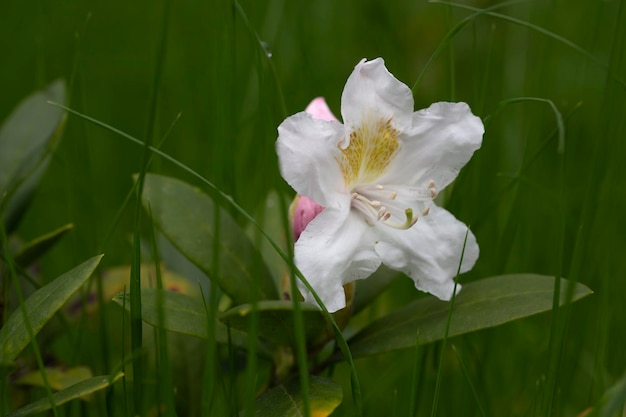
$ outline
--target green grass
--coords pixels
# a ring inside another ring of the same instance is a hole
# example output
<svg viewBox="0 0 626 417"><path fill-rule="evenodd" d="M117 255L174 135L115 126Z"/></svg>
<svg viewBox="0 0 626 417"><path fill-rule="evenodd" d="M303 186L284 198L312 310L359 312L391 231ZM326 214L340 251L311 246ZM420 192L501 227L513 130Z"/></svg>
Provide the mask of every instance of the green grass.
<svg viewBox="0 0 626 417"><path fill-rule="evenodd" d="M98 253L105 253L100 269L160 259L203 291L209 318L219 312L220 293L203 275L182 261L159 236L152 238L152 219L139 205L132 175L145 170L179 178L197 186L210 195L247 231L251 221L222 197L228 195L289 253L282 205L266 206L269 196L290 201L294 193L280 177L275 150L276 128L285 117L302 110L313 97L324 96L335 113L340 114L340 95L346 79L360 58L383 56L391 73L414 89L416 110L436 101L466 101L487 126L483 145L443 197L446 208L472 227L481 248L481 257L473 271L461 276L461 284L499 274L525 272L563 276L589 286L595 294L563 309L417 348L354 360L355 369L342 362L331 373L343 388L343 401L332 416L366 415L428 416L436 407L438 416L575 416L596 405L626 373L626 279L621 261L626 250L626 82L626 6L619 0L600 2L565 1L477 2L449 5L419 1L312 1L117 2L55 1L27 4L12 0L0 5L0 120L4 120L22 98L60 77L69 81L69 107L156 147L216 186L221 196L194 175L113 132L70 114L63 137L13 238L28 241L70 222L76 227L40 260L33 274L41 285ZM238 409L251 409L268 376L268 361L237 349L173 333L155 332L103 296L102 279L90 285L101 288L102 305L94 312L85 312L68 326L54 318L38 336L37 348L23 351L15 374L0 373L0 414L51 394L48 388L16 388L14 376L52 364L89 366L95 376L113 374L124 365L126 379L85 402L76 401L56 408L55 416L159 415L157 404L171 404L160 415L188 416L236 415ZM419 297L409 279L400 279L352 321L345 334ZM14 291L13 280L19 276L3 258L0 264L3 321L35 288L20 278L21 292ZM279 285L289 265L263 250ZM307 367L302 348L294 356L295 369ZM136 307L139 285L126 286ZM267 242L252 231L254 243L266 249ZM212 266L217 275L223 266L217 260Z"/></svg>

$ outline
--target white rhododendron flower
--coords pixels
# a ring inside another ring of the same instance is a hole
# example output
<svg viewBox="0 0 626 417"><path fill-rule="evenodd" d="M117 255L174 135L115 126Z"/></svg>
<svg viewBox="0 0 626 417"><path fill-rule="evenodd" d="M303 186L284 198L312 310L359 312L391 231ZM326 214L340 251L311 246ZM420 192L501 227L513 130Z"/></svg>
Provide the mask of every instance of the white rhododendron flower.
<svg viewBox="0 0 626 417"><path fill-rule="evenodd" d="M481 120L472 114L466 103L435 103L426 109L413 112L414 103L411 90L388 72L381 57L371 61L361 60L347 81L341 99L342 124L334 117L323 99L315 99L305 111L289 117L278 127L277 149L282 177L301 195L309 198L324 208L307 224L295 244L295 263L331 313L345 307L344 284L368 277L382 264L404 273L413 279L417 288L445 300L452 296L455 276L460 263L467 227L446 210L435 205L433 201L437 193L451 182L481 144L484 129ZM464 272L471 269L478 257L479 249L474 236L469 232L460 270ZM305 301L314 302L312 295L300 284Z"/></svg>

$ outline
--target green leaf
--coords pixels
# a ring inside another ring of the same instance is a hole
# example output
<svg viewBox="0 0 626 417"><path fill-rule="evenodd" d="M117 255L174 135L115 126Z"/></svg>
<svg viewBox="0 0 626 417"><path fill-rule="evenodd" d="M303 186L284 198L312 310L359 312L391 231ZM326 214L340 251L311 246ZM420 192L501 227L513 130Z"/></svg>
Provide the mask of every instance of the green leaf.
<svg viewBox="0 0 626 417"><path fill-rule="evenodd" d="M272 277L260 254L254 247L244 232L235 222L226 211L221 210L219 259L220 271L219 276L213 277L211 273L214 237L213 220L216 207L213 201L199 189L175 179L148 173L145 178L143 202L146 207L150 207L154 219L163 233L180 252L212 279L239 305L253 300L274 299L279 297Z"/></svg>
<svg viewBox="0 0 626 417"><path fill-rule="evenodd" d="M163 328L169 331L206 339L207 335L207 318L206 309L202 300L198 298L171 291L166 291L155 289L141 289L142 320L155 327L159 327L159 309L163 310ZM248 345L247 334L231 328L230 342L234 346L245 349ZM215 328L216 343L225 344L229 343L227 326L218 321ZM129 294L119 293L113 299L118 305L124 305L126 309L130 311L130 301ZM258 353L271 359L273 352L266 344L260 344Z"/></svg>
<svg viewBox="0 0 626 417"><path fill-rule="evenodd" d="M122 377L124 373L119 373L112 378L107 375L94 377L87 379L52 395L55 406L59 406L72 400L84 397L95 392L106 388L110 386ZM30 415L48 410L52 408L49 398L46 397L29 404L8 414L6 417L21 417Z"/></svg>
<svg viewBox="0 0 626 417"><path fill-rule="evenodd" d="M62 110L47 103L48 100L65 103L65 84L63 80L56 80L45 89L32 94L19 104L0 128L0 207L7 210L2 215L9 232L14 229L29 202L49 160L49 151L55 148L64 124L65 115ZM6 197L10 201L3 201Z"/></svg>
<svg viewBox="0 0 626 417"><path fill-rule="evenodd" d="M14 262L22 267L26 267L28 266L38 259L50 249L66 234L74 228L74 224L70 223L37 238L25 244L14 257Z"/></svg>
<svg viewBox="0 0 626 417"><path fill-rule="evenodd" d="M33 333L37 334L43 327L61 307L71 295L81 287L91 275L99 263L103 255L98 255L58 277L58 278L36 291L25 301L23 306ZM16 358L19 354L30 342L30 338L21 307L18 307L10 316L0 331L0 363L8 363Z"/></svg>
<svg viewBox="0 0 626 417"><path fill-rule="evenodd" d="M623 416L624 410L626 410L626 372L620 379L605 392L596 408L589 416L598 417L608 417Z"/></svg>
<svg viewBox="0 0 626 417"><path fill-rule="evenodd" d="M258 317L258 332L260 336L278 345L295 345L293 303L289 301L260 301L256 306ZM301 304L304 326L304 330L306 341L310 345L325 339L332 331L322 313L316 306ZM248 304L238 306L220 314L220 320L234 328L244 331L248 330L248 321L251 317L253 312L253 306Z"/></svg>
<svg viewBox="0 0 626 417"><path fill-rule="evenodd" d="M301 417L304 412L302 402L302 394L300 388L298 379L296 378L283 385L280 385L269 390L256 399L256 410L254 415L257 417ZM309 380L309 389L308 394L310 411L309 415L313 417L324 417L329 416L342 401L343 397L341 386L328 378L312 375ZM245 415L242 411L239 416Z"/></svg>
<svg viewBox="0 0 626 417"><path fill-rule="evenodd" d="M67 368L60 366L55 367L45 367L46 380L45 382L42 373L38 370L32 371L20 377L16 382L17 384L24 385L29 385L41 387L45 387L47 383L53 390L58 391L65 389L77 383L87 379L93 376L92 372L88 367L82 366Z"/></svg>
<svg viewBox="0 0 626 417"><path fill-rule="evenodd" d="M450 337L498 325L552 309L554 277L529 274L513 274L494 277L466 284L456 298L449 331ZM355 357L376 354L415 346L417 332L419 332L419 344L425 344L444 338L447 317L450 304L429 296L417 300L390 314L373 322L358 333L349 341L350 349ZM592 293L587 287L581 284L576 284L572 302L580 299ZM565 302L565 295L569 281L562 279L561 303Z"/></svg>

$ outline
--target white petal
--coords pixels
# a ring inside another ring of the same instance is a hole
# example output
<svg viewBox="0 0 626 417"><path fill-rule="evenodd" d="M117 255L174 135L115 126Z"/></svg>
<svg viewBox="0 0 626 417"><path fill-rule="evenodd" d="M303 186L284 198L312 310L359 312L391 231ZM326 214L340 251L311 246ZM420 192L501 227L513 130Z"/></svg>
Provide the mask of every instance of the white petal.
<svg viewBox="0 0 626 417"><path fill-rule="evenodd" d="M337 145L344 135L344 128L339 122L318 120L303 111L287 118L278 128L279 136L276 145L280 169L282 176L298 194L307 196L323 206L328 206L336 199L335 193L341 192L343 185L343 178L336 159L340 151Z"/></svg>
<svg viewBox="0 0 626 417"><path fill-rule="evenodd" d="M401 131L408 129L411 125L411 120L414 104L411 90L392 75L385 66L382 57L371 61L362 60L355 68L347 81L342 94L341 103L341 111L345 126L352 128L361 124L362 119L373 116L381 120L393 119L393 127Z"/></svg>
<svg viewBox="0 0 626 417"><path fill-rule="evenodd" d="M464 103L451 103L442 102L432 104L429 108L413 113L413 125L403 138L400 145L400 150L381 182L393 184L397 183L425 187L430 180L434 180L436 189L441 190L455 178L462 167L468 162L472 155L481 145L484 128L481 120L472 114L468 105Z"/></svg>
<svg viewBox="0 0 626 417"><path fill-rule="evenodd" d="M392 269L403 272L414 280L416 288L434 295L443 300L449 300L453 292L454 281L462 254L461 272L466 272L472 268L478 257L479 249L473 234L469 232L464 253L463 246L467 227L444 209L431 205L429 215L421 217L414 226L406 230L396 230L391 228L377 227L381 239L375 244L375 249L385 265Z"/></svg>
<svg viewBox="0 0 626 417"><path fill-rule="evenodd" d="M295 263L321 299L329 311L333 312L345 307L345 297L343 285L354 280L366 278L374 272L380 265L380 260L374 249L374 242L372 232L372 228L365 223L360 215L356 214L349 209L349 201L341 209L327 208L308 224L307 228L303 231L295 245ZM306 301L316 303L309 291L299 282L298 286Z"/></svg>

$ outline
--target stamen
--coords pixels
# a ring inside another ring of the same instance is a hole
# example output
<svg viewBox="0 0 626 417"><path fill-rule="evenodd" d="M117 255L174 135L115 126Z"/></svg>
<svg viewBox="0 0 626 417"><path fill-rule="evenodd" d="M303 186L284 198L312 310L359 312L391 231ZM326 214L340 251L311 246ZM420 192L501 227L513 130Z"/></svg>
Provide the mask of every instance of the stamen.
<svg viewBox="0 0 626 417"><path fill-rule="evenodd" d="M381 202L375 201L371 201L362 195L354 191L352 194L353 201L354 200L358 203L353 206L368 214L370 214L374 216L378 216L379 212L375 207L379 206Z"/></svg>
<svg viewBox="0 0 626 417"><path fill-rule="evenodd" d="M372 226L378 221L383 223L387 226L402 230L412 227L418 220L419 216L413 212L411 206L419 201L430 200L436 194L436 190L434 186L434 179L428 182L428 188L399 187L392 185L385 185L377 184L365 185L355 188L351 194L352 198L352 204L353 209L360 211L364 216L366 223ZM422 206L421 215L427 215L430 209L427 207ZM405 215L405 219L402 221L402 211Z"/></svg>
<svg viewBox="0 0 626 417"><path fill-rule="evenodd" d="M435 183L434 180L431 179L429 182L428 187L430 191L430 195L433 200L436 197L437 193L437 191L435 187Z"/></svg>

